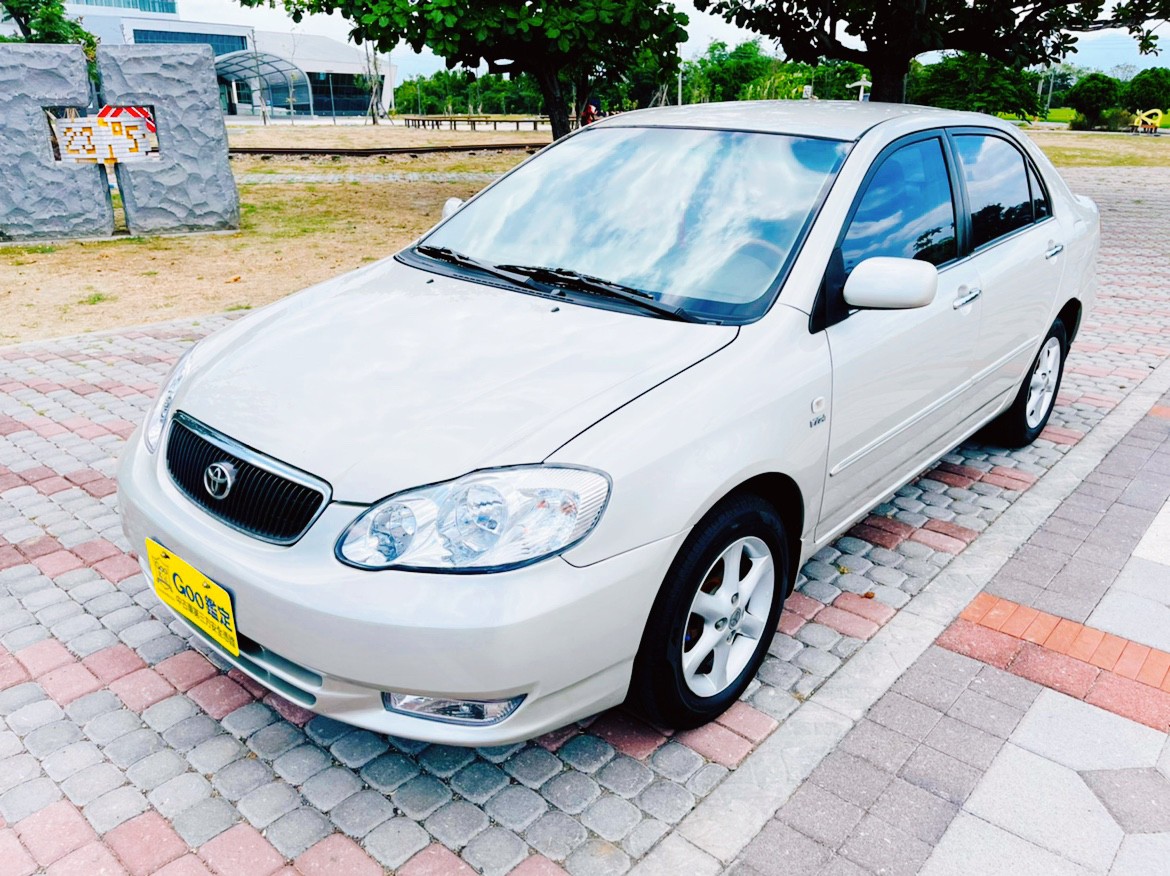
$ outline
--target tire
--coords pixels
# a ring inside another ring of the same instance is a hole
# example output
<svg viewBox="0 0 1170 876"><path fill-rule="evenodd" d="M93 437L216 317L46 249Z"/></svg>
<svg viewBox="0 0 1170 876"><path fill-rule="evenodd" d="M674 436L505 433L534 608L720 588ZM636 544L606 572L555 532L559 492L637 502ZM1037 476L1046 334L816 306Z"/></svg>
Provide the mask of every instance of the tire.
<svg viewBox="0 0 1170 876"><path fill-rule="evenodd" d="M627 705L658 726L687 730L708 722L723 713L740 697L762 663L775 631L788 587L789 557L783 522L773 506L755 495L730 496L710 511L687 538L670 568L654 604L635 661ZM737 556L733 580L727 574ZM703 609L706 619L695 610Z"/></svg>
<svg viewBox="0 0 1170 876"><path fill-rule="evenodd" d="M992 423L987 431L989 438L1009 448L1022 447L1032 443L1044 429L1051 415L1060 386L1068 345L1067 333L1062 321L1056 320L1047 334L1011 406ZM1039 379L1047 385L1042 389L1032 386Z"/></svg>

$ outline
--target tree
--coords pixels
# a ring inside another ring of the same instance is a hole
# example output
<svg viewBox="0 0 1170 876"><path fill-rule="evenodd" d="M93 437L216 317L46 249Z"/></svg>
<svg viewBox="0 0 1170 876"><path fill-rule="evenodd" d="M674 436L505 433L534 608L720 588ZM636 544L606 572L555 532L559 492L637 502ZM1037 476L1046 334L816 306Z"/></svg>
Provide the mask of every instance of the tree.
<svg viewBox="0 0 1170 876"><path fill-rule="evenodd" d="M710 10L739 25L778 40L789 60L813 63L822 56L859 63L871 70L874 100L901 102L904 98L904 82L912 59L923 52L949 50L979 52L1017 67L1055 62L1076 46L1076 33L1123 27L1137 38L1141 52L1154 52L1157 39L1148 21L1170 17L1170 0L1124 0L1110 5L1101 0L989 0L979 3L956 0L883 0L877 3L867 0L694 0L698 10Z"/></svg>
<svg viewBox="0 0 1170 876"><path fill-rule="evenodd" d="M81 44L89 61L93 62L95 56L97 41L95 37L83 28L78 20L67 17L62 0L0 0L0 21L12 21L20 35L12 39L0 36L0 41L13 41L17 42Z"/></svg>
<svg viewBox="0 0 1170 876"><path fill-rule="evenodd" d="M1123 87L1122 94L1125 107L1135 112L1156 109L1170 111L1170 68L1149 68L1138 73Z"/></svg>
<svg viewBox="0 0 1170 876"><path fill-rule="evenodd" d="M1120 99L1120 87L1117 81L1103 73L1092 73L1079 80L1067 94L1066 103L1086 118L1091 126L1100 124L1103 113L1107 110L1118 106Z"/></svg>
<svg viewBox="0 0 1170 876"><path fill-rule="evenodd" d="M983 55L972 53L947 54L937 63L925 65L914 62L907 80L907 98L910 102L951 109L976 111L993 114L1004 113L1026 117L1037 114L1040 74L1016 69Z"/></svg>
<svg viewBox="0 0 1170 876"><path fill-rule="evenodd" d="M356 42L370 41L385 52L404 40L417 51L426 45L450 67L478 68L484 62L491 73L529 73L536 79L545 103L555 139L569 132L568 109L564 85L569 77L580 79L607 75L623 69L645 48L664 61L678 54L678 45L686 39L687 17L663 0L533 0L523 3L498 0L367 0L281 0L296 22L306 14L340 12L352 25L351 35ZM247 7L277 0L240 0Z"/></svg>

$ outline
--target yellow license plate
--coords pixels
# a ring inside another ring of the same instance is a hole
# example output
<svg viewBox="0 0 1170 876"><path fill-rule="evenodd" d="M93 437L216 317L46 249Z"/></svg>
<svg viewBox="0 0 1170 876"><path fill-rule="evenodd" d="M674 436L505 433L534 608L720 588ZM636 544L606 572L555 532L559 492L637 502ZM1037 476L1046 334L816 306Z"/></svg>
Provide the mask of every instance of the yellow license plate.
<svg viewBox="0 0 1170 876"><path fill-rule="evenodd" d="M239 648L235 624L235 612L230 594L191 565L152 540L146 539L146 546L148 561L153 574L154 589L163 602L209 636L215 642L234 656L239 656Z"/></svg>

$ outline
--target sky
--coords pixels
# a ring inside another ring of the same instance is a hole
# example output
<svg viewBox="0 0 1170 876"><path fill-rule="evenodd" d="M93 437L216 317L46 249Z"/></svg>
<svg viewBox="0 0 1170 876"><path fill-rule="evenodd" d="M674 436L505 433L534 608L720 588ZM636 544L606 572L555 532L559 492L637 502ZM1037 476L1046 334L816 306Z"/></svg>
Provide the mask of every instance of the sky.
<svg viewBox="0 0 1170 876"><path fill-rule="evenodd" d="M339 15L306 17L298 26L280 9L242 7L234 0L179 0L180 16L186 20L238 24L254 27L259 30L290 31L319 34L341 40L347 40L349 26ZM1108 31L1079 37L1077 53L1065 59L1072 63L1109 72L1116 65L1131 64L1140 69L1152 66L1170 66L1170 33L1165 36L1167 47L1160 56L1143 56L1138 53L1135 41L1125 32ZM757 36L707 13L698 13L690 0L676 0L676 6L689 16L688 39L681 52L686 59L702 53L711 40L718 39L733 45ZM392 62L397 65L399 82L420 74L427 75L444 67L445 63L427 50L417 55L404 46L392 53Z"/></svg>

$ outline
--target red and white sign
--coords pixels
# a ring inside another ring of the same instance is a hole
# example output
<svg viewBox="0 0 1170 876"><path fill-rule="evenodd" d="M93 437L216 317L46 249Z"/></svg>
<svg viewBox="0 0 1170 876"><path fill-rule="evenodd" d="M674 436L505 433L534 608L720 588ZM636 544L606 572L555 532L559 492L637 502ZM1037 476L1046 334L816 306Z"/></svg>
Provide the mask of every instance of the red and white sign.
<svg viewBox="0 0 1170 876"><path fill-rule="evenodd" d="M97 117L111 119L123 116L129 116L138 119L144 120L147 130L156 134L156 126L150 111L143 107L125 106L110 106L106 105L100 110Z"/></svg>

